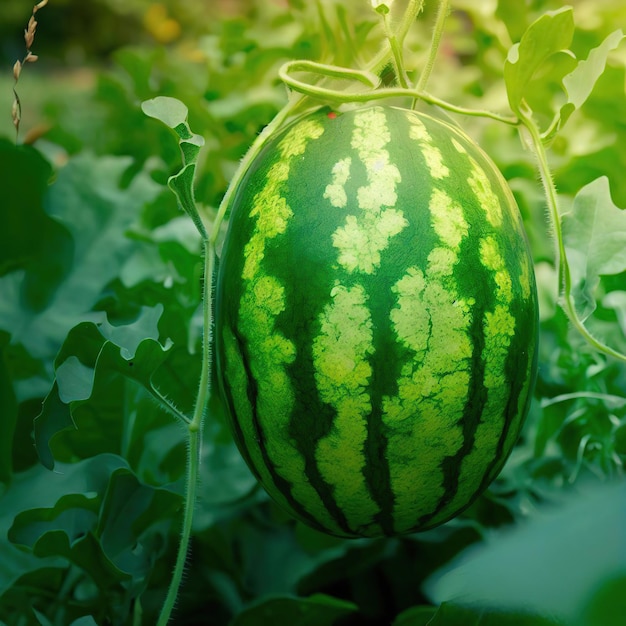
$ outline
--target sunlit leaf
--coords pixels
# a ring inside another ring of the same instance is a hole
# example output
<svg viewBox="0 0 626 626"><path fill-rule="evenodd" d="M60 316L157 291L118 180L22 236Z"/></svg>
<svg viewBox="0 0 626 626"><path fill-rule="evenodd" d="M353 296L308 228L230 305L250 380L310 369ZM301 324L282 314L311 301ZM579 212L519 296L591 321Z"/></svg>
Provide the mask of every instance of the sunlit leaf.
<svg viewBox="0 0 626 626"><path fill-rule="evenodd" d="M562 80L567 96L567 101L560 109L560 126L562 126L576 109L580 108L589 97L599 77L604 71L608 55L613 50L617 48L624 38L624 34L620 29L612 33L597 47L591 50L586 60L581 60L575 69Z"/></svg>
<svg viewBox="0 0 626 626"><path fill-rule="evenodd" d="M507 531L502 531L480 546L471 549L453 561L427 583L428 595L437 602L455 602L468 606L495 606L509 610L530 610L573 623L579 613L581 601L597 587L608 575L626 570L626 540L623 530L626 525L626 484L619 483L602 486L594 485L554 510L546 509L542 515Z"/></svg>
<svg viewBox="0 0 626 626"><path fill-rule="evenodd" d="M519 43L514 45L510 50L505 64L504 75L510 106L514 112L518 112L523 103L528 85L537 71L546 60L555 53L568 48L572 39L574 31L573 11L570 6L554 11L546 12L528 27Z"/></svg>
<svg viewBox="0 0 626 626"><path fill-rule="evenodd" d="M562 216L563 235L571 272L577 309L582 319L586 318L596 309L595 292L601 275L617 274L626 270L626 211L618 208L612 201L608 178L602 177L584 187L577 195L571 211Z"/></svg>
<svg viewBox="0 0 626 626"><path fill-rule="evenodd" d="M169 179L168 185L175 195L180 207L192 220L201 234L206 237L204 225L195 202L194 182L200 150L204 143L203 137L192 132L187 121L188 109L182 102L170 97L161 96L142 103L142 109L146 115L158 119L175 131L178 136L183 162L183 166L180 172Z"/></svg>

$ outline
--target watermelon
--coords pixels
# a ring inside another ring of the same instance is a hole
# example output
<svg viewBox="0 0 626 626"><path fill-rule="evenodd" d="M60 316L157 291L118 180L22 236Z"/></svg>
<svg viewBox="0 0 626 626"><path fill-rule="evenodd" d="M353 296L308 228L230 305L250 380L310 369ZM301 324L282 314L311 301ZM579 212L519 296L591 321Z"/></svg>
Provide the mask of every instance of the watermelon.
<svg viewBox="0 0 626 626"><path fill-rule="evenodd" d="M235 440L246 462L273 499L296 518L323 532L345 537L390 536L433 528L459 514L495 479L514 445L528 410L536 372L538 312L533 265L519 210L504 178L482 150L452 123L426 113L392 107L375 106L342 112L321 109L303 116L268 141L235 191L217 279L215 340L219 382Z"/></svg>

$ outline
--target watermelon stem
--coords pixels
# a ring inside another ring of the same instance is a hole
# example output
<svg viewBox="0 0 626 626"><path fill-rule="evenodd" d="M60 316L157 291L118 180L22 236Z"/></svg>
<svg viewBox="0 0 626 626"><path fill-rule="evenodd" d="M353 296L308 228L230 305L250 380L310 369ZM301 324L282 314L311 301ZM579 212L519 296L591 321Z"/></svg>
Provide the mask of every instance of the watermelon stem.
<svg viewBox="0 0 626 626"><path fill-rule="evenodd" d="M573 285L569 263L566 252L561 223L561 218L558 205L558 194L548 162L546 151L539 128L533 119L530 112L520 107L519 112L521 124L528 130L535 155L548 206L551 225L556 239L556 265L559 278L559 288L561 292L561 305L571 323L585 340L599 352L626 363L626 355L612 348L596 338L587 328L577 313L572 293Z"/></svg>
<svg viewBox="0 0 626 626"><path fill-rule="evenodd" d="M370 89L359 91L340 91L307 82L292 75L294 71L305 71L327 77L352 78L359 82L367 84L368 78L372 76L371 72L367 72L318 63L306 60L287 61L279 70L279 75L281 79L289 88L306 96L331 102L338 104L377 101L391 98L406 97L423 101L454 113L468 116L489 118L509 125L516 126L520 124L519 118L500 114L486 110L470 109L452 104L423 91L401 87L376 88L372 85Z"/></svg>
<svg viewBox="0 0 626 626"><path fill-rule="evenodd" d="M449 0L440 0L435 25L433 31L430 49L428 58L417 85L417 92L424 92L434 66L442 36L446 20L450 11Z"/></svg>

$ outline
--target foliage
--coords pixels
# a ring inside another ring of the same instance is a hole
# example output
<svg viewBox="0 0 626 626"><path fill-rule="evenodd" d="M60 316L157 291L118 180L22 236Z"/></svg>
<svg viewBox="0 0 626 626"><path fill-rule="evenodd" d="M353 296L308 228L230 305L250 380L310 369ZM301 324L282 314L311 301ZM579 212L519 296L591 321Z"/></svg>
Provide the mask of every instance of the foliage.
<svg viewBox="0 0 626 626"><path fill-rule="evenodd" d="M243 154L288 100L277 75L281 64L295 58L364 68L385 37L383 18L362 2L257 2L240 12L194 25L167 49L148 41L114 51L112 69L94 69L92 91L45 74L45 8L38 14L37 69L21 78L22 132L34 145L15 145L10 113L0 141L0 185L3 191L0 263L0 624L156 624L176 558L185 493L187 421L191 420L202 367L203 240L166 185L181 169L180 146L169 128L142 113L141 102L168 95L187 104L189 127L205 141L192 160L196 184L197 219L209 229ZM532 247L541 301L540 369L530 416L514 454L487 493L461 516L438 529L400 539L344 541L321 535L290 520L260 491L231 441L218 395L213 392L204 424L190 558L172 622L183 624L445 624L610 624L623 612L625 577L623 468L626 457L626 364L590 346L568 317L582 321L596 339L623 354L626 350L626 207L625 47L615 26L626 22L626 8L615 3L577 2L574 12L548 0L479 3L456 0L427 90L458 108L450 113L498 163L516 195ZM405 65L408 82L415 82L427 60L436 6L426 1L424 12L406 35ZM550 232L537 164L547 191L556 183L562 238ZM531 124L512 124L488 117L462 115L461 109L513 113ZM303 66L314 72L296 74L306 89L319 87L320 68ZM367 80L335 78L331 85L372 91ZM530 148L535 127L548 151L537 159ZM393 29L407 2L395 1L386 18ZM166 3L182 24L192 3ZM394 89L393 68L382 68L383 88ZM0 83L10 111L13 77ZM116 12L137 3L109 2L107 10Z"/></svg>

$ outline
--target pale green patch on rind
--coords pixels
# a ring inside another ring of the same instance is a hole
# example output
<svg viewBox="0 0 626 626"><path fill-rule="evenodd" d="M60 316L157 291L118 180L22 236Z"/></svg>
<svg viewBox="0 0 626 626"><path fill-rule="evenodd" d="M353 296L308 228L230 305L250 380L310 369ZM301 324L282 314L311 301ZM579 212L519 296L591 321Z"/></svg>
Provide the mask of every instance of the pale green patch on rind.
<svg viewBox="0 0 626 626"><path fill-rule="evenodd" d="M327 510L317 492L306 479L305 460L288 432L295 401L294 392L290 375L285 368L295 360L296 345L275 328L276 317L286 308L284 288L275 277L266 275L262 267L267 242L285 232L293 212L283 196L284 186L289 177L291 164L294 158L302 155L309 141L319 138L324 131L323 126L316 121L307 120L293 127L278 144L279 157L267 172L264 186L254 197L249 217L256 220L254 231L244 249L244 265L242 274L244 289L240 304L238 328L247 342L250 358L249 367L256 384L256 414L264 439L267 453L277 474L289 482L294 499L307 505L308 512L326 527L340 531Z"/></svg>
<svg viewBox="0 0 626 626"><path fill-rule="evenodd" d="M468 158L471 164L471 173L468 179L468 183L473 192L476 197L479 204L484 211L488 221L495 228L501 227L503 218L502 213L502 206L499 198L494 192L488 177L485 172L474 158L468 155Z"/></svg>
<svg viewBox="0 0 626 626"><path fill-rule="evenodd" d="M434 189L430 205L433 228L443 245L431 249L425 274L418 268L413 267L391 288L397 296L397 303L390 313L391 322L399 342L414 352L413 358L403 366L396 396L383 398L383 421L388 429L387 457L392 460L389 465L391 485L394 496L394 528L399 533L413 528L420 517L433 511L444 494L442 460L458 452L463 443L462 419L469 391L472 345L469 334L474 300L460 298L452 275L462 240L469 232L461 207L455 204L442 190Z"/></svg>
<svg viewBox="0 0 626 626"><path fill-rule="evenodd" d="M428 169L432 177L436 179L441 179L449 176L449 169L443 162L442 152L435 146L424 124L416 115L411 112L407 112L407 118L410 124L409 133L410 138L419 142L421 152L425 160Z"/></svg>
<svg viewBox="0 0 626 626"><path fill-rule="evenodd" d="M522 292L522 296L525 300L529 300L531 296L531 269L529 259L526 254L520 254L521 265L519 279L520 285Z"/></svg>
<svg viewBox="0 0 626 626"><path fill-rule="evenodd" d="M225 375L231 388L236 391L232 394L232 401L238 425L241 430L246 451L261 481L279 504L284 507L289 508L288 502L280 490L275 487L273 478L267 467L258 443L258 435L254 425L253 408L249 401L248 396L245 392L248 386L247 374L243 360L236 341L229 327L224 325L222 335L225 357Z"/></svg>
<svg viewBox="0 0 626 626"><path fill-rule="evenodd" d="M494 237L488 236L480 240L479 249L481 262L485 267L494 272L494 279L498 289L496 295L497 299L507 304L511 302L512 298L512 283L510 274L506 268L504 260L500 253L499 245Z"/></svg>
<svg viewBox="0 0 626 626"><path fill-rule="evenodd" d="M443 191L439 189L435 189L431 197L430 206L433 227L436 233L445 245L455 252L459 252L462 239L467 236L469 227L467 222L464 217L463 208L448 195Z"/></svg>
<svg viewBox="0 0 626 626"><path fill-rule="evenodd" d="M287 160L291 159L296 156L303 154L309 141L317 139L324 133L324 127L316 120L310 119L301 121L290 129L287 133L281 140L278 145L282 159Z"/></svg>
<svg viewBox="0 0 626 626"><path fill-rule="evenodd" d="M384 109L378 107L355 112L351 146L357 153L366 170L368 183L357 190L357 202L361 211L358 216L352 215L347 216L345 226L338 228L332 238L333 244L339 251L338 263L349 272L356 271L371 275L380 264L382 251L386 249L392 237L400 233L408 224L401 211L394 208L397 201L396 187L401 181L401 175L396 165L390 163L390 156L385 147L391 140Z"/></svg>
<svg viewBox="0 0 626 626"><path fill-rule="evenodd" d="M333 180L327 186L323 195L324 199L328 199L334 207L341 208L345 207L347 203L347 196L345 186L350 176L350 169L352 161L351 157L347 157L337 162L333 167L332 172Z"/></svg>
<svg viewBox="0 0 626 626"><path fill-rule="evenodd" d="M371 400L367 390L372 371L368 358L374 351L372 343L373 334L371 317L364 289L359 284L349 288L337 283L331 292L332 302L328 304L320 315L320 332L313 341L313 356L316 383L321 400L335 409L336 414L330 433L318 441L315 456L320 474L326 483L331 486L334 498L344 515L350 528L356 531L360 528L370 528L379 508L372 498L366 483L363 471L367 463L364 448L368 433L367 418L371 410Z"/></svg>
<svg viewBox="0 0 626 626"><path fill-rule="evenodd" d="M451 137L451 141L456 150L461 154L467 154L467 151L463 145L455 139Z"/></svg>
<svg viewBox="0 0 626 626"><path fill-rule="evenodd" d="M450 503L440 512L443 519L449 511L453 511L467 503L482 482L488 461L494 459L505 425L506 409L510 392L510 386L507 380L505 368L510 349L511 339L515 333L515 320L509 311L513 297L510 277L498 243L494 237L489 236L481 239L479 246L481 261L486 268L493 272L494 281L497 285L496 296L497 302L493 310L485 312L483 323L484 347L482 358L484 362L484 376L483 383L487 391L487 399L483 408L480 421L475 431L473 449L462 459L457 492Z"/></svg>

